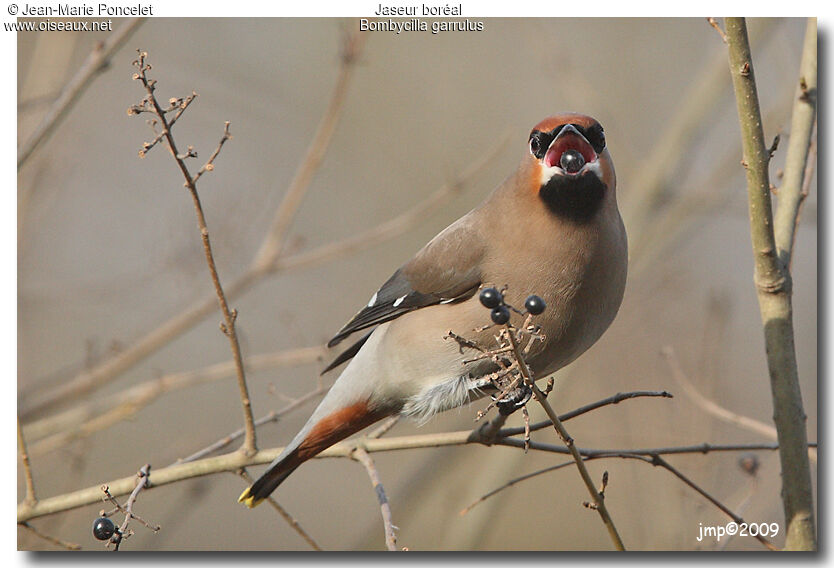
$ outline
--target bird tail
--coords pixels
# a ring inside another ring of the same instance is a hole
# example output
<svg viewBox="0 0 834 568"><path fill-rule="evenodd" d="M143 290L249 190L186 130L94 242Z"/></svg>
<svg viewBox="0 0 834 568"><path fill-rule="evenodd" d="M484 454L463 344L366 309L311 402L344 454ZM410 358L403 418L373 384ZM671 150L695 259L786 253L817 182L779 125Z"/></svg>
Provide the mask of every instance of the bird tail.
<svg viewBox="0 0 834 568"><path fill-rule="evenodd" d="M298 466L287 467L284 463L279 463L272 467L258 479L240 495L238 502L244 503L248 508L252 508L258 505L270 495Z"/></svg>
<svg viewBox="0 0 834 568"><path fill-rule="evenodd" d="M336 443L383 418L387 413L372 409L366 401L361 401L331 412L321 418L317 417L324 403L317 410L302 430L276 460L271 463L267 471L240 495L238 501L250 508L257 506L265 499L301 464Z"/></svg>

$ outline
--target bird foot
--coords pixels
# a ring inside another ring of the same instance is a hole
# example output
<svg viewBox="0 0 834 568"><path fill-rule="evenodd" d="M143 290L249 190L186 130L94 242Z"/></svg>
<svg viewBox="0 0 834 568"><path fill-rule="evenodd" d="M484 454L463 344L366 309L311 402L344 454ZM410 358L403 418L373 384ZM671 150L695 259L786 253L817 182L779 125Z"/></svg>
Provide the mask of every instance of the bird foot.
<svg viewBox="0 0 834 568"><path fill-rule="evenodd" d="M494 400L500 414L504 416L508 416L524 406L529 401L533 394L531 389L527 384L523 384L508 392L503 398Z"/></svg>

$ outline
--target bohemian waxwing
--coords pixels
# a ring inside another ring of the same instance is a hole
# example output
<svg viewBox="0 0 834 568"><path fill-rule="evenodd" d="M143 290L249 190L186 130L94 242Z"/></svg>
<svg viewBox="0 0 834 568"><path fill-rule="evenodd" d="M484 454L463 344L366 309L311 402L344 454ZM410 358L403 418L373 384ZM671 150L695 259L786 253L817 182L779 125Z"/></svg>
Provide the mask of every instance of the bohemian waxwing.
<svg viewBox="0 0 834 568"><path fill-rule="evenodd" d="M627 237L617 206L615 172L601 125L591 117L578 114L559 114L542 121L533 128L521 166L480 205L442 231L375 292L366 306L328 343L332 347L356 331L373 328L329 367L351 360L305 425L263 475L242 493L239 500L252 508L272 493L299 465L335 443L385 417L398 413L424 421L438 412L457 407L484 394L487 381L478 381L496 370L490 359L463 363L472 353L465 353L456 342L443 339L450 329L484 345L494 342L492 330L471 331L488 323L489 312L480 304L476 291L485 286L507 287L503 298L511 305L521 306L528 295L540 295L548 308L535 319L546 339L535 343L526 360L536 379L542 379L568 364L592 346L613 321L623 297L627 270Z"/></svg>

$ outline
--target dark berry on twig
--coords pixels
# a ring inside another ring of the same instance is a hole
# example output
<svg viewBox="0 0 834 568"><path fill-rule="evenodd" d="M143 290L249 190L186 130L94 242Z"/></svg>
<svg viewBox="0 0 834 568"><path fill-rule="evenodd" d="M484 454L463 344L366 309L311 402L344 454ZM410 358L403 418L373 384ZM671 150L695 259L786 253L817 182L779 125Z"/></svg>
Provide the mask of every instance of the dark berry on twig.
<svg viewBox="0 0 834 568"><path fill-rule="evenodd" d="M496 308L503 303L503 294L495 288L486 288L481 291L479 298L483 306L490 309Z"/></svg>
<svg viewBox="0 0 834 568"><path fill-rule="evenodd" d="M95 520L93 526L93 534L96 539L101 540L107 540L111 538L115 532L115 525L108 517L100 517Z"/></svg>
<svg viewBox="0 0 834 568"><path fill-rule="evenodd" d="M528 312L533 315L538 315L542 313L546 308L546 304L543 299L536 295L531 295L526 299L525 303L525 307Z"/></svg>
<svg viewBox="0 0 834 568"><path fill-rule="evenodd" d="M491 310L491 318L493 322L499 325L505 324L509 321L510 317L510 313L508 308L504 305L500 305Z"/></svg>

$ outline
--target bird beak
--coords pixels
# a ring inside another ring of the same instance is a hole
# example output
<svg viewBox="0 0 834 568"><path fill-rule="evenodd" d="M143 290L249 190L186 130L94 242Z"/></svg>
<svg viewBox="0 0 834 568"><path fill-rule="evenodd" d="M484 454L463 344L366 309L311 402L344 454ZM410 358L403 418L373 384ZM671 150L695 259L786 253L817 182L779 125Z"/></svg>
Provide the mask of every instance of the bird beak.
<svg viewBox="0 0 834 568"><path fill-rule="evenodd" d="M569 124L564 126L551 143L542 161L542 165L547 169L554 168L558 168L560 173L564 175L579 175L587 168L598 160L598 156L589 142L574 126ZM563 156L568 150L573 150L581 154L584 160L584 165L576 171L570 172L562 168L561 161Z"/></svg>

